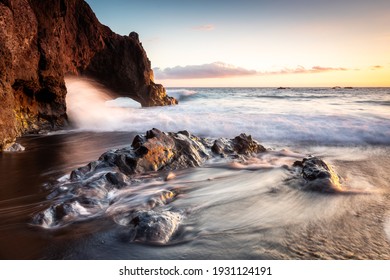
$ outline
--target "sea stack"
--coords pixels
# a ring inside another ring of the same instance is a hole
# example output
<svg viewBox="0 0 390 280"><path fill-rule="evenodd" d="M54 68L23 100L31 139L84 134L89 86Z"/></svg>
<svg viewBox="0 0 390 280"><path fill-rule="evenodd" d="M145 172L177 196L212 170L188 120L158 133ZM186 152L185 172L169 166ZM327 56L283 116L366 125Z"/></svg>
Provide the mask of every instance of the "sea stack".
<svg viewBox="0 0 390 280"><path fill-rule="evenodd" d="M154 83L153 73L150 62L136 32L132 32L127 36L118 35L100 23L87 3L82 0L54 0L50 1L32 0L0 0L0 150L14 141L15 137L28 133L54 129L65 125L67 121L65 97L67 92L64 79L65 75L84 75L94 79L124 96L131 97L143 106L157 106L177 104L175 99L167 96L163 86Z"/></svg>

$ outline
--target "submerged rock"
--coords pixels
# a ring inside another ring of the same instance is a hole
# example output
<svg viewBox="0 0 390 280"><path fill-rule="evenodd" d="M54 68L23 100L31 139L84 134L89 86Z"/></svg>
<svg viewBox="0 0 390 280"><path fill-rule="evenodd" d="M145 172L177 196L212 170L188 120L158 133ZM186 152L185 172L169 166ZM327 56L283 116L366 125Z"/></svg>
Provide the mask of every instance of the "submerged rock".
<svg viewBox="0 0 390 280"><path fill-rule="evenodd" d="M129 227L128 234L128 240L145 243L157 243L164 244L168 243L178 228L183 218L182 214L178 212L167 210L142 210L131 213L127 216L118 219L118 224Z"/></svg>
<svg viewBox="0 0 390 280"><path fill-rule="evenodd" d="M305 189L315 191L331 193L343 191L341 185L339 176L335 172L332 167L322 160L316 157L309 157L304 159L301 161L294 162L294 166L301 168L301 175L305 181Z"/></svg>
<svg viewBox="0 0 390 280"><path fill-rule="evenodd" d="M136 215L132 222L136 231L135 237L135 241L150 242L167 243L176 231L183 217L178 213L170 211L157 212L153 211L141 211L136 213Z"/></svg>

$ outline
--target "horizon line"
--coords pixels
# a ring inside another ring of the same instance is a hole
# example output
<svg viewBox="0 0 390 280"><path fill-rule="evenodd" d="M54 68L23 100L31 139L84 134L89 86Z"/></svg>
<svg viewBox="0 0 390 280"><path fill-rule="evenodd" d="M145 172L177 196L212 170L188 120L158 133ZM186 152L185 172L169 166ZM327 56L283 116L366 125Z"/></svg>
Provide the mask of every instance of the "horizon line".
<svg viewBox="0 0 390 280"><path fill-rule="evenodd" d="M283 90L289 89L300 88L316 88L339 89L347 89L366 88L390 88L390 86L339 86L332 86L334 87L326 86L285 86L287 87L281 86L165 86L163 85L165 89L170 88L271 88Z"/></svg>

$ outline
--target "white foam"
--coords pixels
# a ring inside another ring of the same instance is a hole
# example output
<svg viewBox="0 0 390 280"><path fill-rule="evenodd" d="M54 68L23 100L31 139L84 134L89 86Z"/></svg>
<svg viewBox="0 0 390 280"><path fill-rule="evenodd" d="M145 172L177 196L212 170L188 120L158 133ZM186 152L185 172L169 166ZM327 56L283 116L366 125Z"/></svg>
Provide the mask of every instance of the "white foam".
<svg viewBox="0 0 390 280"><path fill-rule="evenodd" d="M169 96L173 97L178 100L182 100L186 97L192 96L193 95L197 93L198 92L194 90L182 89L167 89L166 91Z"/></svg>
<svg viewBox="0 0 390 280"><path fill-rule="evenodd" d="M102 86L91 80L71 77L66 78L67 91L68 91L66 99L67 105L67 114L72 124L77 128L82 130L97 131L109 131L122 130L124 119L131 115L131 109L140 108L140 105L136 105L137 102L133 101L129 101L129 98L121 98L113 99L114 94Z"/></svg>
<svg viewBox="0 0 390 280"><path fill-rule="evenodd" d="M387 111L377 105L363 105L359 103L339 101L339 97L333 99L329 98L308 99L294 98L271 98L255 97L258 90L261 94L262 89L253 89L247 93L237 92L241 89L199 89L195 90L177 89L169 89L167 94L179 96L195 96L176 106L141 108L133 101L121 98L113 100L109 91L86 80L67 79L68 94L67 99L69 120L79 129L90 131L129 131L144 132L154 127L167 131L187 130L194 134L201 136L220 137L233 137L243 132L251 135L256 139L263 142L284 143L294 143L298 141L308 141L322 143L390 143L390 124Z"/></svg>
<svg viewBox="0 0 390 280"><path fill-rule="evenodd" d="M127 97L120 97L113 100L106 101L105 104L106 106L116 108L141 108L141 104L132 99Z"/></svg>

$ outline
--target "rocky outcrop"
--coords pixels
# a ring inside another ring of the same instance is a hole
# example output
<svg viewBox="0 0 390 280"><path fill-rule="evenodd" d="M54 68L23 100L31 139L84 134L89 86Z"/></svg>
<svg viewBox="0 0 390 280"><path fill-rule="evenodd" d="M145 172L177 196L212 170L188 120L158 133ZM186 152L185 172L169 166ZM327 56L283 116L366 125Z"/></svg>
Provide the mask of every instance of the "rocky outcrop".
<svg viewBox="0 0 390 280"><path fill-rule="evenodd" d="M123 226L128 227L127 240L133 242L150 243L165 244L169 242L179 227L180 223L183 218L183 214L178 211L164 210L142 210L138 211L133 211L116 220Z"/></svg>
<svg viewBox="0 0 390 280"><path fill-rule="evenodd" d="M17 143L12 143L14 144L7 145L4 150L4 152L21 152L25 150L25 146L24 148L21 144Z"/></svg>
<svg viewBox="0 0 390 280"><path fill-rule="evenodd" d="M305 181L304 188L308 190L329 193L339 192L343 191L341 185L339 176L335 172L332 167L322 160L316 157L309 157L304 159L301 161L296 161L293 166L300 168L300 172L302 177Z"/></svg>
<svg viewBox="0 0 390 280"><path fill-rule="evenodd" d="M181 211L165 207L178 197L179 191L172 188L158 189L154 191L147 189L137 198L136 192L129 192L131 203L126 203L126 209L119 210L115 207L117 200L115 193L122 193L132 189L142 188L142 184L146 180L155 179L166 180L170 178L166 174L174 170L200 166L212 157L220 157L235 160L244 160L260 152L264 152L265 148L249 136L242 134L232 139L219 138L215 140L197 137L186 131L181 131L177 133L166 133L154 128L143 135L137 135L132 142L131 146L120 149L109 151L101 155L99 159L72 171L69 178L56 184L50 197L55 200L52 205L35 216L34 223L46 228L61 227L73 222L91 218L97 215L111 215L116 223L127 228L129 240L142 242L163 243L168 242L177 229L184 215Z"/></svg>
<svg viewBox="0 0 390 280"><path fill-rule="evenodd" d="M177 133L166 133L154 128L151 130L147 131L145 135L137 135L134 139L131 146L116 150L109 151L100 156L98 160L71 172L70 178L76 180L88 178L94 175L97 171L108 168L118 170L127 176L132 175L158 171L167 171L200 166L207 160L213 156L230 157L236 159L241 158L265 151L266 149L251 137L243 134L232 139L220 138L215 140L211 140L195 136L186 131L181 131Z"/></svg>
<svg viewBox="0 0 390 280"><path fill-rule="evenodd" d="M51 1L31 0L0 0L0 146L0 150L5 144L13 141L15 137L25 133L48 130L65 125L67 120L65 99L66 91L64 76L68 74L79 75L85 75L93 78L122 95L133 98L144 106L154 106L176 104L176 100L167 96L164 87L154 83L151 65L136 33L132 32L127 36L121 36L113 32L107 27L99 23L95 15L86 2L79 0L55 0Z"/></svg>
<svg viewBox="0 0 390 280"><path fill-rule="evenodd" d="M101 155L99 159L72 171L67 178L56 183L49 198L52 199L52 205L34 216L34 224L47 228L63 227L69 224L102 215L112 218L114 222L123 228L124 235L123 239L130 242L158 243L163 244L170 242L177 232L181 222L188 214L182 209L177 209L171 204L185 192L182 187L170 185L171 171L204 165L206 161L212 158L227 162L250 162L255 157L261 158L267 150L249 135L242 134L232 139L221 138L217 139L200 138L186 131L166 133L154 128L141 135L137 135L133 140L131 146L109 151ZM338 176L331 167L322 160L316 157L309 157L294 163L291 167L281 166L284 170L289 170L292 175L288 180L296 182L299 189L321 192L338 192L342 190Z"/></svg>
<svg viewBox="0 0 390 280"><path fill-rule="evenodd" d="M264 147L257 142L253 140L251 136L243 133L233 139L229 140L222 138L215 140L211 148L213 152L222 156L222 157L236 155L249 155L267 151Z"/></svg>

